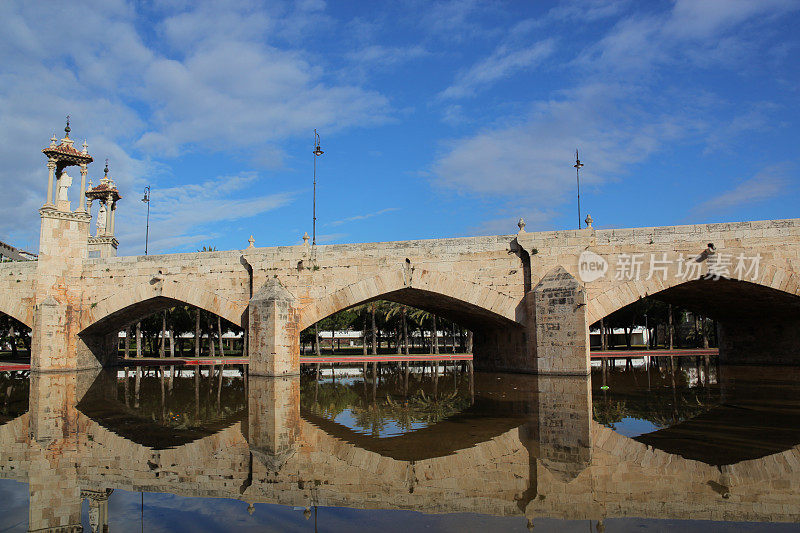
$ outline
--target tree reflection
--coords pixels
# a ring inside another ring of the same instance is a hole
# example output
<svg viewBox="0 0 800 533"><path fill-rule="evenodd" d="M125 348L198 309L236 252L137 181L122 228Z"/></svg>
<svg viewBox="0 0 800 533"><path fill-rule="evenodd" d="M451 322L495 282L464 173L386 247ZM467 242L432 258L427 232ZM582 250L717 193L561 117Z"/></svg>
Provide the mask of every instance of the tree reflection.
<svg viewBox="0 0 800 533"><path fill-rule="evenodd" d="M432 392L426 389L437 388L431 378L414 380L414 390L405 396L401 391L395 395L394 388L401 384L408 391L405 378L393 377L383 380L379 388L377 380L373 380L376 392L375 396L366 396L358 391L367 385L367 380L353 381L349 383L311 380L305 380L301 385L301 405L304 410L329 420L335 420L346 411L350 418L340 420L357 432L378 437L387 436L391 427L392 433L400 432L404 433L440 422L459 413L469 407L472 403L468 387L459 387L460 382L469 377L463 374L453 376L453 390L449 392Z"/></svg>
<svg viewBox="0 0 800 533"><path fill-rule="evenodd" d="M612 428L625 418L630 418L647 421L659 428L665 428L696 417L720 404L719 389L706 386L690 387L688 377L682 372L678 372L673 381L671 373L656 375L654 384L647 390L637 384L636 371L610 373L610 391L605 391L595 387L593 393L593 419L599 423Z"/></svg>

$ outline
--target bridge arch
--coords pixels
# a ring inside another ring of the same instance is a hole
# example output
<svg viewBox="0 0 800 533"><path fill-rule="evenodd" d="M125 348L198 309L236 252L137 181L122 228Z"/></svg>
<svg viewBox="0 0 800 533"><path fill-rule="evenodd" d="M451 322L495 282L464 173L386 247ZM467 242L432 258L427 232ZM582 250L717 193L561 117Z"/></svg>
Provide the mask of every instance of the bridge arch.
<svg viewBox="0 0 800 533"><path fill-rule="evenodd" d="M651 297L689 310L700 315L716 320L719 326L720 350L721 361L729 363L798 364L800 360L795 347L800 340L800 276L787 266L769 261L763 264L757 276L743 279L735 275L713 279L703 277L688 280L672 276L662 279L655 276L651 279L621 282L594 296L588 301L587 321L590 325L615 312L644 298Z"/></svg>
<svg viewBox="0 0 800 533"><path fill-rule="evenodd" d="M20 322L29 328L33 328L33 305L30 297L26 298L22 298L13 292L9 290L0 292L0 312L9 316Z"/></svg>
<svg viewBox="0 0 800 533"><path fill-rule="evenodd" d="M698 280L687 280L672 276L668 276L665 281L654 275L650 280L631 280L618 283L590 299L588 303L587 318L590 324L638 300ZM756 279L741 279L733 275L723 279L733 281L737 281L774 290L794 296L800 296L800 278L793 271L783 266L767 262L763 266Z"/></svg>
<svg viewBox="0 0 800 533"><path fill-rule="evenodd" d="M509 326L517 324L516 314L518 303L512 297L488 287L465 281L453 274L427 270L398 269L385 272L353 283L338 289L302 307L299 313L299 329L303 330L326 317L359 304L379 299L385 299L432 311L468 327L479 329L489 326Z"/></svg>
<svg viewBox="0 0 800 533"><path fill-rule="evenodd" d="M134 287L122 288L106 298L90 304L83 315L83 319L80 329L80 334L103 334L118 331L139 319L176 305L190 305L217 315L234 324L241 327L248 302L230 300L195 283L159 281L155 283L144 283Z"/></svg>

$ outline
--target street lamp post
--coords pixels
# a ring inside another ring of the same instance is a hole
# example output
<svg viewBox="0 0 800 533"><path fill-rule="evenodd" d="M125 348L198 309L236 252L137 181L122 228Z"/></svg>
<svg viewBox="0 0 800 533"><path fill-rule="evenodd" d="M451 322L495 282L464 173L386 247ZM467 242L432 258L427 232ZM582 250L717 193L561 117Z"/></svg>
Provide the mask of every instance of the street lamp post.
<svg viewBox="0 0 800 533"><path fill-rule="evenodd" d="M317 157L322 155L324 153L320 147L320 138L315 128L314 133L314 152L313 150L314 158L313 183L313 210L312 217L313 215L312 230L312 245L316 245L315 235L316 219L316 163Z"/></svg>
<svg viewBox="0 0 800 533"><path fill-rule="evenodd" d="M576 163L573 168L576 168L577 192L577 196L578 218L578 229L581 229L581 219L580 196L580 188L579 173L580 169L584 166L581 162L578 155L578 149L576 149Z"/></svg>
<svg viewBox="0 0 800 533"><path fill-rule="evenodd" d="M148 253L149 227L149 222L150 200L150 186L146 186L144 189L144 195L142 201L147 204L146 232L145 251L145 255L149 254Z"/></svg>

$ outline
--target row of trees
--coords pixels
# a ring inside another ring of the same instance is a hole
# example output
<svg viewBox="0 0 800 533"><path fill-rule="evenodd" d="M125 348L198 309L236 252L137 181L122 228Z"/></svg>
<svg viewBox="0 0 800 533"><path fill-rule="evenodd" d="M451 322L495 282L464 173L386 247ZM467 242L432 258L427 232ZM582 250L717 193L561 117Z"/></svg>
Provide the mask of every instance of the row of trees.
<svg viewBox="0 0 800 533"><path fill-rule="evenodd" d="M601 332L601 349L613 348L614 337L609 333L616 329L623 329L626 348L631 348L633 329L640 327L646 328L649 340L647 347L653 349L663 346L665 348L688 348L717 346L716 322L682 308L651 298L644 298L626 306L611 314L592 325L590 330Z"/></svg>
<svg viewBox="0 0 800 533"><path fill-rule="evenodd" d="M398 303L380 300L371 302L339 312L318 322L301 333L301 350L305 353L307 347L317 355L321 355L323 349L319 331L329 331L333 334L327 347L332 355L340 344L334 335L341 331L358 331L362 332L360 348L364 355L395 352L399 354L422 353L438 354L444 352L472 353L473 333L450 321L442 318L433 313Z"/></svg>
<svg viewBox="0 0 800 533"><path fill-rule="evenodd" d="M188 351L196 356L210 356L225 355L226 351L223 341L223 334L231 332L237 335L242 332L241 328L210 312L189 306L177 306L151 315L126 329L126 338L123 348L127 357L133 351L138 358L144 355L155 357L183 355ZM184 338L188 334L193 334L192 338Z"/></svg>
<svg viewBox="0 0 800 533"><path fill-rule="evenodd" d="M0 313L0 351L9 351L12 358L18 357L20 351L25 351L30 355L31 339L31 330L26 326L12 317Z"/></svg>

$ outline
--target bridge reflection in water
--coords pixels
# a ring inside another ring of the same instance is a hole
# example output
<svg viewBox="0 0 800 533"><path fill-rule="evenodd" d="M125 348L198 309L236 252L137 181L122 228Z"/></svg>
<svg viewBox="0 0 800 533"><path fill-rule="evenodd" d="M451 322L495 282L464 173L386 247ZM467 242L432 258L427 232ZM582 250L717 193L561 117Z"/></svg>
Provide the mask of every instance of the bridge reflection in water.
<svg viewBox="0 0 800 533"><path fill-rule="evenodd" d="M797 521L800 517L797 495L800 484L800 406L795 399L800 377L785 373L767 379L753 370L724 369L686 396L665 385L665 376L653 375L647 397L664 404L660 429L630 438L603 425L621 424L635 413L643 386L627 387L624 380L645 380L644 374L624 373L611 378L612 390L601 392L595 383L593 420L591 378L494 374L455 374L437 379L436 388L415 376L402 387L403 377L338 379L338 384L303 378L241 378L244 368L182 369L176 377L167 369L112 371L1 376L7 394L0 432L0 477L29 483L29 531L80 531L82 501L88 501L90 523L98 529L109 521L108 500L115 489L239 500L248 504L267 503L307 508L330 507L415 510L424 513L472 513L516 517L528 522L542 517L599 521L623 517L740 521ZM20 397L30 388L27 413ZM418 407L427 399L440 411Z"/></svg>

